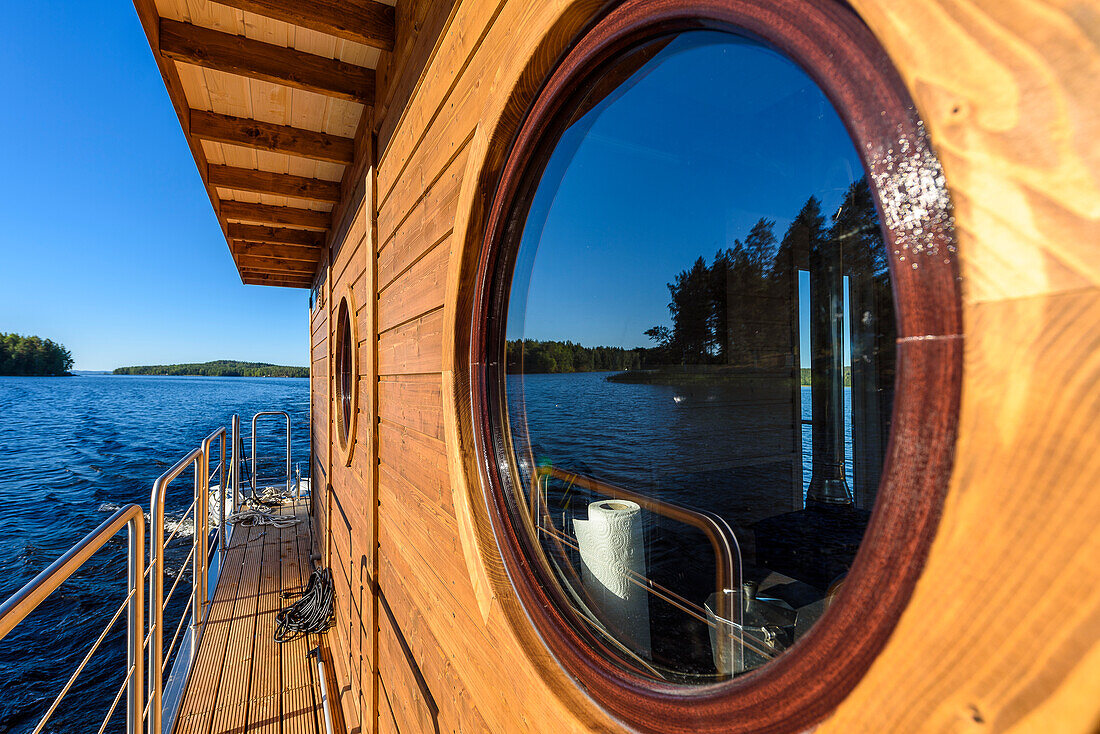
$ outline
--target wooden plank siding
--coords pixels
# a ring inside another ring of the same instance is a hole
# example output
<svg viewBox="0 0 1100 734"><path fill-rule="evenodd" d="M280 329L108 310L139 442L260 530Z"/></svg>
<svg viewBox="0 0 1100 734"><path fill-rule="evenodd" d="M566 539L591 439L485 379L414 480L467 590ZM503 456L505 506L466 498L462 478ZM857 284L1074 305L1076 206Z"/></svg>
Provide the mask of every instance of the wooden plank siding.
<svg viewBox="0 0 1100 734"><path fill-rule="evenodd" d="M322 552L334 571L338 625L328 636L339 689L334 692L350 732L492 731L505 732L622 731L552 660L519 609L488 529L476 476L465 474L454 421L469 420L455 382L454 327L456 262L464 259L477 198L489 196L472 179L502 154L496 123L517 112L509 98L530 65L547 70L600 3L505 0L431 3L411 0L397 3L394 47L381 56L371 117L352 148L373 147L365 172L346 175L336 234L323 243L315 282L325 299L311 314L311 434L317 481L313 510ZM974 19L962 19L941 0L901 5L853 0L891 54L938 143L954 198L964 270L968 325L986 335L968 339L963 414L951 493L924 577L880 660L818 731L957 731L1003 720L996 730L1090 730L1098 719L1097 704L1086 696L1100 668L1096 648L1100 603L1096 558L1100 502L1087 484L1099 471L1095 440L1065 439L1066 425L1078 436L1096 433L1100 388L1094 334L1100 333L1100 279L1080 243L1097 240L1085 217L1045 200L1035 188L1014 179L1029 167L1014 159L992 174L986 165L1006 147L1039 144L1056 162L1065 152L1032 132L1011 143L992 130L1024 113L976 69L966 88L946 83L965 65L966 51L951 50L952 66L928 53L942 25L977 50L991 45L980 28L1007 28L1038 49L1057 23L1031 31L1006 17L992 0L974 2ZM336 441L333 314L350 292L358 331L358 428L350 464ZM980 152L967 147L979 123L956 119L955 100L966 94L999 113ZM1006 84L1045 109L1033 78L1012 78L1035 59L1007 48ZM1019 218L1034 210L1062 223L1042 233L1017 220L1014 229L997 223L1018 204ZM255 228L249 241L309 248L301 233ZM968 620L942 611L945 597L981 612ZM1084 373L1053 367L1067 353L1077 354ZM1003 245L1015 256L1044 265L1026 272L998 250ZM255 188L295 186L291 179L248 183ZM1081 601L1069 616L1054 605L1068 598ZM983 204L1003 183L1005 199L998 205ZM1075 471L1074 477L1055 470L1044 455ZM1043 544L1044 554L1029 554L1024 539ZM1037 599L1019 588L1050 588ZM975 652L955 651L961 635ZM1039 617L1066 623L1051 631ZM1028 517L1041 518L1045 531L1028 525ZM1036 491L1010 492L1022 480ZM350 154L345 131L341 159Z"/></svg>

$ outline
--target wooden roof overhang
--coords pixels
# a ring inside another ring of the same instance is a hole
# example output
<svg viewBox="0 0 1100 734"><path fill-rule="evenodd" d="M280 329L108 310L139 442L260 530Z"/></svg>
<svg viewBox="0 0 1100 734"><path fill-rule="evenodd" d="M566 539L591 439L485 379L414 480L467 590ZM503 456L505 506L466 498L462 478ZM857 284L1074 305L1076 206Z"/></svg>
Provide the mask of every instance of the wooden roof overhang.
<svg viewBox="0 0 1100 734"><path fill-rule="evenodd" d="M324 255L326 241L350 213L347 205L369 148L369 109L375 104L376 72L381 54L395 48L395 12L390 0L223 0L217 3L185 0L133 0L140 20L243 283L308 288Z"/></svg>

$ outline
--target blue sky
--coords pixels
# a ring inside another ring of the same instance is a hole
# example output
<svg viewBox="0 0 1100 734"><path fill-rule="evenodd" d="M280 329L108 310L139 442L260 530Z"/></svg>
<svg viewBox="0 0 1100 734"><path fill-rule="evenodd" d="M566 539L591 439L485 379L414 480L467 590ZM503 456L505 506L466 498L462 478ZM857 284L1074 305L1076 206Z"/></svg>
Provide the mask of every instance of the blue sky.
<svg viewBox="0 0 1100 734"><path fill-rule="evenodd" d="M304 365L308 359L308 291L241 284L131 2L38 1L0 3L0 20L12 31L0 46L0 98L5 102L0 120L4 173L0 180L0 206L5 224L0 232L0 331L40 335L65 344L74 354L76 369L108 369L123 365L203 361L222 358Z"/></svg>
<svg viewBox="0 0 1100 734"><path fill-rule="evenodd" d="M681 36L645 67L618 98L593 110L566 132L543 177L531 210L548 212L542 227L537 213L528 218L518 273L534 264L527 296L513 290L508 337L567 340L587 345L650 346L643 332L655 324L669 325L667 282L701 255L709 261L716 251L745 236L758 217L774 218L779 239L810 194L817 195L827 216L837 209L849 184L863 175L861 163L842 122L822 92L801 69L774 51L727 35L700 32ZM803 325L804 356L809 354L805 319ZM802 302L807 303L807 278L802 279Z"/></svg>

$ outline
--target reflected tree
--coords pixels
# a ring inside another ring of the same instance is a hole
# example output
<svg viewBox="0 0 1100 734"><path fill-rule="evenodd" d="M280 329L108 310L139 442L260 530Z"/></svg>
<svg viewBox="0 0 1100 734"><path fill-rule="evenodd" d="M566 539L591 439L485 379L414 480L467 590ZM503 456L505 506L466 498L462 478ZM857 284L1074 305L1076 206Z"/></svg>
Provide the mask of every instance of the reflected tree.
<svg viewBox="0 0 1100 734"><path fill-rule="evenodd" d="M756 368L788 367L792 350L790 305L796 294L798 269L807 269L809 254L820 248L840 247L846 271L870 275L874 284L864 297L873 299L874 312L881 313L882 298L889 295L887 258L872 194L865 178L850 185L840 209L830 222L823 213L819 198L809 197L779 240L775 234L775 220L764 218L757 220L743 239L735 239L730 247L717 251L709 264L702 256L668 283L671 326L657 325L644 333L656 345L645 353L646 366L671 365L721 365Z"/></svg>

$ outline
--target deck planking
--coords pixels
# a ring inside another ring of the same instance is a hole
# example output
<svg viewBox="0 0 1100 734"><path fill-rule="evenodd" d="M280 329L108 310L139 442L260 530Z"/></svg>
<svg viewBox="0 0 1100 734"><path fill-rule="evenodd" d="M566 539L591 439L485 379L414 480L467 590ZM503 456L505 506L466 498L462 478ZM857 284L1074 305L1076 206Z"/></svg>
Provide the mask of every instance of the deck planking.
<svg viewBox="0 0 1100 734"><path fill-rule="evenodd" d="M177 718L175 734L318 734L324 730L320 685L314 660L308 653L323 643L316 634L280 645L273 640L276 612L293 601L282 594L298 595L305 588L310 572L310 536L308 504L300 503L279 509L282 514L294 513L302 522L289 528L241 527L234 532L212 600L196 658Z"/></svg>

